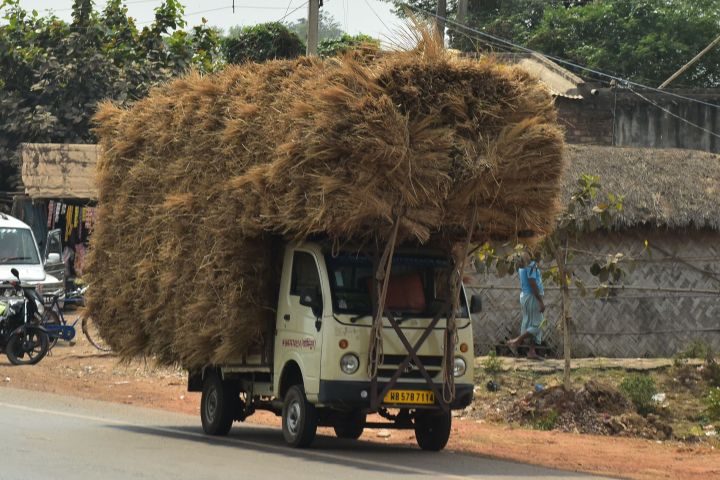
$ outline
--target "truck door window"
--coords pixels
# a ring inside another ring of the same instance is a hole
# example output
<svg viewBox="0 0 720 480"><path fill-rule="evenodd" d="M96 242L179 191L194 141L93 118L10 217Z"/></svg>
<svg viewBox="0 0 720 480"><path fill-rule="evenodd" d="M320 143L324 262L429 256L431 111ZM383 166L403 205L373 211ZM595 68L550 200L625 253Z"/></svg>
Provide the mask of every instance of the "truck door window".
<svg viewBox="0 0 720 480"><path fill-rule="evenodd" d="M319 273L317 267L314 257L310 254L306 252L299 252L294 252L290 291L290 295L300 295L300 293L310 291L315 292L319 300L321 297L321 289Z"/></svg>

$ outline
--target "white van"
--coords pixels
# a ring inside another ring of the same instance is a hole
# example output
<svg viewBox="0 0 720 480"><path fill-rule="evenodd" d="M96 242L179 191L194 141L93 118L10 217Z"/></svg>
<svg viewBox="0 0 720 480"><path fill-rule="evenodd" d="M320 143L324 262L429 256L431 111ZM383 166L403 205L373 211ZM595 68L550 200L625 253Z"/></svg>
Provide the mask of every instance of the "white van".
<svg viewBox="0 0 720 480"><path fill-rule="evenodd" d="M6 214L0 213L0 281L6 281L15 279L10 270L15 267L19 272L21 280L25 283L33 284L37 286L38 293L47 297L54 295L64 296L64 266L61 253L60 230L54 230L48 233L45 251L42 257L30 226L19 220Z"/></svg>

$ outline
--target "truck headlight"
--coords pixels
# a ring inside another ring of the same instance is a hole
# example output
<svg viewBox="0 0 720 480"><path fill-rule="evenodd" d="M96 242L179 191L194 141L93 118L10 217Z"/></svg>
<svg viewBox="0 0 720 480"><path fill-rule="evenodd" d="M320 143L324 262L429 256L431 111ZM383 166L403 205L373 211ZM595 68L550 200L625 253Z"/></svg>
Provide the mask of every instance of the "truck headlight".
<svg viewBox="0 0 720 480"><path fill-rule="evenodd" d="M342 371L347 374L351 374L355 373L358 369L360 364L359 359L355 354L349 353L342 356L340 362L340 366Z"/></svg>
<svg viewBox="0 0 720 480"><path fill-rule="evenodd" d="M453 372L454 377L462 377L465 373L467 368L465 360L461 357L454 357Z"/></svg>

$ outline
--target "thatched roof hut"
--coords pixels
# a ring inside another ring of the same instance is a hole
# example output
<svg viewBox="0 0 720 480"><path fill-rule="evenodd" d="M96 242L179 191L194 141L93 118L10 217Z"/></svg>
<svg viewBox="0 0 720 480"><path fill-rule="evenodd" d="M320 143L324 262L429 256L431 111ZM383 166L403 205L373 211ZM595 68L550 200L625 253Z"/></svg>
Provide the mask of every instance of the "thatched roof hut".
<svg viewBox="0 0 720 480"><path fill-rule="evenodd" d="M634 271L622 282L623 290L612 290L610 297L599 299L573 292L573 356L647 357L671 356L685 348L690 342L700 339L720 349L720 212L720 155L693 150L607 147L570 145L566 151L569 161L564 188L566 204L581 174L599 175L603 191L624 195L624 211L617 216L611 232L600 231L587 235L578 242L577 249L594 255L577 253L572 261L579 275L591 286L598 282L589 274L590 258L618 252L629 254L636 258ZM480 275L476 281L484 298L484 310L475 323L476 349L481 355L516 333L520 325L520 312L517 302L517 278ZM556 288L550 283L546 288L548 304L546 338L550 349L558 354L561 349L561 332L556 327L559 316L559 296ZM644 240L649 242L651 255L643 254Z"/></svg>
<svg viewBox="0 0 720 480"><path fill-rule="evenodd" d="M638 148L624 148L584 145L569 145L566 153L570 160L565 179L564 196L565 204L569 200L577 180L582 173L598 175L604 191L624 195L624 210L617 216L615 227L620 230L641 227L668 229L705 229L720 230L720 155L694 150Z"/></svg>

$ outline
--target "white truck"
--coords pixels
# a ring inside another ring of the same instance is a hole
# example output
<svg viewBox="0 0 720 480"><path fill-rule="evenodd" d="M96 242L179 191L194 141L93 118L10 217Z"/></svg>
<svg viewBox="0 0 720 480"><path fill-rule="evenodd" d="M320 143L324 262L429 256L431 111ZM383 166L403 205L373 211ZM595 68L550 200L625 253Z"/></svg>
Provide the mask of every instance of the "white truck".
<svg viewBox="0 0 720 480"><path fill-rule="evenodd" d="M287 443L296 447L307 447L313 440L318 426L332 426L338 437L357 439L365 428L389 428L414 429L417 442L422 449L436 451L444 448L450 435L452 410L466 407L473 399L473 337L470 313L480 309L479 297L468 302L461 288L455 302L450 301L452 271L455 265L446 252L420 247L394 251L385 292L384 315L372 315L377 310L376 263L356 251L334 253L321 243L298 242L285 244L278 281L279 289L274 324L270 326L264 342L233 364L208 366L189 373L188 391L201 391L201 419L204 431L211 435L226 435L235 420L242 421L258 409L269 410L282 417L282 432ZM367 421L367 415L376 413L387 421Z"/></svg>

